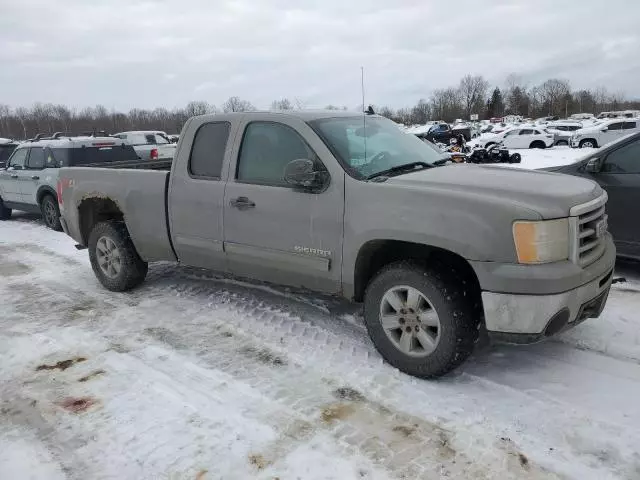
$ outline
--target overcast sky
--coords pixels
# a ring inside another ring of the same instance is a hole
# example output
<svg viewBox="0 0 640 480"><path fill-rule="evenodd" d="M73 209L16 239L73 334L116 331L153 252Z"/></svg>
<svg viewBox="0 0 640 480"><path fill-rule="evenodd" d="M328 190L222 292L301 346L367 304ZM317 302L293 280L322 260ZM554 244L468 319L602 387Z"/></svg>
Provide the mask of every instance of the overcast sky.
<svg viewBox="0 0 640 480"><path fill-rule="evenodd" d="M329 103L354 107L360 103L360 65L365 67L367 103L397 107L411 105L434 89L456 84L465 73L482 74L493 84L501 86L507 73L517 72L531 85L552 76L570 80L574 88L603 85L612 91L622 91L640 98L640 0L631 0L286 0L0 0L0 102L15 106L41 101L80 106L101 104L118 109L184 106L189 100L204 100L218 105L234 94L264 109L276 98L298 98L309 107L321 107Z"/></svg>

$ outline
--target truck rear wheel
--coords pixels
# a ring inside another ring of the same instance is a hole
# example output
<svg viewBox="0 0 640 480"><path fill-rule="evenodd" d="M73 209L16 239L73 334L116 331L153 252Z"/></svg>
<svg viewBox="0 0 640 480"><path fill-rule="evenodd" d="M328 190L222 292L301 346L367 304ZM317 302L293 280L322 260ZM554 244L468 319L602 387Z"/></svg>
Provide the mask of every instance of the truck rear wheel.
<svg viewBox="0 0 640 480"><path fill-rule="evenodd" d="M94 273L104 287L112 291L126 291L134 288L144 282L148 269L148 264L140 258L131 240L124 222L108 221L96 224L89 237L88 247L90 260Z"/></svg>
<svg viewBox="0 0 640 480"><path fill-rule="evenodd" d="M42 198L41 205L41 210L44 221L47 227L55 231L62 231L62 227L60 219L60 213L58 205L56 199L51 195L47 194Z"/></svg>
<svg viewBox="0 0 640 480"><path fill-rule="evenodd" d="M409 262L399 262L388 266L378 273L369 285L365 294L364 315L367 330L376 348L387 362L407 374L424 378L435 378L446 374L461 365L472 353L478 334L479 318L475 315L470 295L465 295L463 283L447 268L425 268Z"/></svg>

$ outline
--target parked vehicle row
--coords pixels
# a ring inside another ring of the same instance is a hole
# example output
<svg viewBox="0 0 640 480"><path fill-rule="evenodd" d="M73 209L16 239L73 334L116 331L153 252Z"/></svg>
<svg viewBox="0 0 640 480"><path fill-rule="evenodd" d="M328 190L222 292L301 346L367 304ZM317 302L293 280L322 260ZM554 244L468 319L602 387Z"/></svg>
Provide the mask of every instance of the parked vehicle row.
<svg viewBox="0 0 640 480"><path fill-rule="evenodd" d="M497 339L520 343L538 341L599 315L605 304L612 279L615 251L604 213L607 195L594 181L551 173L470 165L443 165L449 158L380 116L329 112L242 113L194 117L186 123L170 172L76 167L60 169L58 193L64 229L82 249L86 246L94 273L107 290L130 290L144 281L149 261L174 261L267 282L306 288L364 303L364 322L375 346L390 364L411 375L431 377L445 374L464 362L473 350L481 329Z"/></svg>
<svg viewBox="0 0 640 480"><path fill-rule="evenodd" d="M498 134L487 134L479 138L476 142L483 148L487 148L493 145L500 144L507 148L547 148L555 145L555 137L553 133L548 132L543 128L525 127L523 128L515 127L506 130Z"/></svg>

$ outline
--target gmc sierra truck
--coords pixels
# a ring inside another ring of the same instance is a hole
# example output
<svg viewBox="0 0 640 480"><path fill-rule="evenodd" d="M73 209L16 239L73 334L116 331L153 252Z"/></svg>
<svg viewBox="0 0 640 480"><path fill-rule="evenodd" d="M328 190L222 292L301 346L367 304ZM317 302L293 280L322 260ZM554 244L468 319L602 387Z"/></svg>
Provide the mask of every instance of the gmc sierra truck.
<svg viewBox="0 0 640 480"><path fill-rule="evenodd" d="M390 364L411 375L430 378L445 374L466 361L484 330L497 340L515 343L534 343L602 313L611 284L616 251L607 227L606 194L594 181L551 173L462 164L449 165L441 153L399 129L395 123L375 115L304 111L289 113L240 113L192 117L184 126L170 171L97 168L62 168L58 188L62 227L82 248L87 247L94 273L107 290L122 291L134 288L145 280L149 261L174 261L256 280L304 288L364 303L364 321L375 347Z"/></svg>

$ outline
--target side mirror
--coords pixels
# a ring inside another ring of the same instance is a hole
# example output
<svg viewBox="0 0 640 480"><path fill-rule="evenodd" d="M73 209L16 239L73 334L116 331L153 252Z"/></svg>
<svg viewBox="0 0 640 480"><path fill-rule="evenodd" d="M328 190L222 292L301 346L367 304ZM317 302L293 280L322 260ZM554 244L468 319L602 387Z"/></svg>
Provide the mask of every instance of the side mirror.
<svg viewBox="0 0 640 480"><path fill-rule="evenodd" d="M606 133L608 130L608 128L605 128L601 130L601 132Z"/></svg>
<svg viewBox="0 0 640 480"><path fill-rule="evenodd" d="M284 175L285 182L300 189L315 191L322 190L325 186L329 178L328 172L317 170L313 161L308 159L296 159L288 163L285 168Z"/></svg>
<svg viewBox="0 0 640 480"><path fill-rule="evenodd" d="M589 160L585 166L585 171L589 173L596 173L600 172L601 168L601 163L600 158L595 157Z"/></svg>

